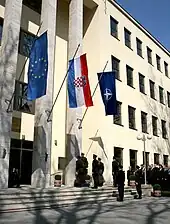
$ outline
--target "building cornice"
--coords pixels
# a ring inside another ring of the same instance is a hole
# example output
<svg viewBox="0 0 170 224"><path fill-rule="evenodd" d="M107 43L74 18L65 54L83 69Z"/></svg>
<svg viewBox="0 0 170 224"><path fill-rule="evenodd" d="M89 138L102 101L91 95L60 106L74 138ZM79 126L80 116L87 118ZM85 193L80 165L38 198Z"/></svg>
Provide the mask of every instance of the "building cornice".
<svg viewBox="0 0 170 224"><path fill-rule="evenodd" d="M164 48L166 47L162 45L164 44L160 44L162 43L156 39L147 29L143 26L132 16L120 5L114 0L108 0L108 2L109 2L113 5L125 16L138 28L146 35L159 47L170 57L170 51L169 53L168 49Z"/></svg>

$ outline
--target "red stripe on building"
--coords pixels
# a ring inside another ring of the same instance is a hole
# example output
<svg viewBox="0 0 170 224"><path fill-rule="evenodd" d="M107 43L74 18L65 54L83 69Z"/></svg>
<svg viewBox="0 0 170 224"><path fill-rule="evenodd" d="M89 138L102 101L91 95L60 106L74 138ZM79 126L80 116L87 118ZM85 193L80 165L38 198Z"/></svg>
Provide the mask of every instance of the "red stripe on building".
<svg viewBox="0 0 170 224"><path fill-rule="evenodd" d="M80 56L81 70L82 76L85 76L86 86L85 84L83 88L85 103L86 107L88 107L93 106L93 102L92 100L90 87L89 83L88 74L88 69L87 65L86 54Z"/></svg>

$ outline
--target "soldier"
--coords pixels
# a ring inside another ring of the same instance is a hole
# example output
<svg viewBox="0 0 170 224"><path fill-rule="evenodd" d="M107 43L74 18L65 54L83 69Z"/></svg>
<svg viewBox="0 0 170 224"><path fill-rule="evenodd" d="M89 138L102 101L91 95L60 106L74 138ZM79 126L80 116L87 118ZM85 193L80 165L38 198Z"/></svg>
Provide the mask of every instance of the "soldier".
<svg viewBox="0 0 170 224"><path fill-rule="evenodd" d="M88 161L86 157L85 158L84 153L81 153L81 159L83 163L84 171L84 175L86 176L88 172L87 170L88 166Z"/></svg>
<svg viewBox="0 0 170 224"><path fill-rule="evenodd" d="M113 181L114 187L117 187L117 181L116 178L117 180L117 175L119 167L119 164L115 157L113 157L112 165L112 169Z"/></svg>
<svg viewBox="0 0 170 224"><path fill-rule="evenodd" d="M124 195L124 188L125 176L125 172L123 170L123 166L121 165L120 164L119 169L117 175L117 180L118 188L119 196L117 200L119 201L123 201Z"/></svg>
<svg viewBox="0 0 170 224"><path fill-rule="evenodd" d="M99 178L99 172L98 167L99 169L98 164L97 157L94 153L93 157L92 168L92 174L94 182L94 188L97 189L98 188Z"/></svg>
<svg viewBox="0 0 170 224"><path fill-rule="evenodd" d="M80 187L84 184L84 177L83 179L84 173L83 174L84 169L83 171L84 166L83 168L83 163L80 156L77 157L76 166L76 185Z"/></svg>
<svg viewBox="0 0 170 224"><path fill-rule="evenodd" d="M101 158L98 158L98 163L99 177L99 186L102 187L104 182L103 174L104 172L104 165L101 161Z"/></svg>
<svg viewBox="0 0 170 224"><path fill-rule="evenodd" d="M136 189L138 194L138 198L136 199L142 199L142 191L141 187L142 177L142 171L139 166L136 166L135 178L136 184Z"/></svg>

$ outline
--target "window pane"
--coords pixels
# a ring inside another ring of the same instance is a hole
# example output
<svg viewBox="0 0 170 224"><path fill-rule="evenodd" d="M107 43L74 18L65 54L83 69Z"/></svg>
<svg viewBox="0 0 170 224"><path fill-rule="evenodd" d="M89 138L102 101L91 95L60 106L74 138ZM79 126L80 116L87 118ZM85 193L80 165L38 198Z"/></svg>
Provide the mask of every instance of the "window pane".
<svg viewBox="0 0 170 224"><path fill-rule="evenodd" d="M141 74L139 72L139 88L140 92L145 93L145 77Z"/></svg>
<svg viewBox="0 0 170 224"><path fill-rule="evenodd" d="M110 17L110 25L111 31L111 35L117 38L118 36L118 29L117 31L118 26L118 22L112 17Z"/></svg>
<svg viewBox="0 0 170 224"><path fill-rule="evenodd" d="M151 49L147 47L147 51L148 61L151 65L152 63L152 50Z"/></svg>
<svg viewBox="0 0 170 224"><path fill-rule="evenodd" d="M142 56L142 41L140 41L137 37L136 41L137 45L137 54L140 56Z"/></svg>
<svg viewBox="0 0 170 224"><path fill-rule="evenodd" d="M147 133L147 113L143 112L141 112L141 122L142 128L142 132Z"/></svg>
<svg viewBox="0 0 170 224"><path fill-rule="evenodd" d="M136 128L135 119L135 108L134 108L130 106L128 106L128 110L129 124L129 128L134 129Z"/></svg>
<svg viewBox="0 0 170 224"><path fill-rule="evenodd" d="M117 101L117 115L114 115L114 124L116 124L121 125L122 123L121 111L121 107L122 103Z"/></svg>
<svg viewBox="0 0 170 224"><path fill-rule="evenodd" d="M133 69L131 67L127 66L126 65L127 79L127 85L131 86L132 88L133 86Z"/></svg>
<svg viewBox="0 0 170 224"><path fill-rule="evenodd" d="M115 73L116 77L116 79L120 79L120 75L119 68L120 60L116 58L113 56L112 57L112 69Z"/></svg>
<svg viewBox="0 0 170 224"><path fill-rule="evenodd" d="M156 56L157 68L160 72L161 70L161 63L160 65L161 61L160 63L161 58L157 55Z"/></svg>
<svg viewBox="0 0 170 224"><path fill-rule="evenodd" d="M164 104L164 91L162 87L159 87L159 93L160 103Z"/></svg>
<svg viewBox="0 0 170 224"><path fill-rule="evenodd" d="M152 117L152 123L153 135L156 136L158 135L157 130L157 118L153 116Z"/></svg>
<svg viewBox="0 0 170 224"><path fill-rule="evenodd" d="M154 99L155 99L155 83L154 82L150 80L149 82L150 86L150 97Z"/></svg>
<svg viewBox="0 0 170 224"><path fill-rule="evenodd" d="M125 40L125 45L129 47L130 49L131 47L131 32L129 31L125 28L124 30Z"/></svg>
<svg viewBox="0 0 170 224"><path fill-rule="evenodd" d="M30 52L34 41L35 39L35 35L25 32L21 30L20 37L19 52L21 54L24 56L29 57Z"/></svg>
<svg viewBox="0 0 170 224"><path fill-rule="evenodd" d="M165 74L168 78L169 75L168 74L168 65L165 61L164 63L165 70Z"/></svg>

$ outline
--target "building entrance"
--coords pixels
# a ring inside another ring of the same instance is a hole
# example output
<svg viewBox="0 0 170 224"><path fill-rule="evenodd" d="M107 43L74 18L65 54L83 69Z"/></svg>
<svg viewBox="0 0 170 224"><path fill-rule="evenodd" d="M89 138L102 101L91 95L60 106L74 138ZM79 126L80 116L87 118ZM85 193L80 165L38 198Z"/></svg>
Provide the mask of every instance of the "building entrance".
<svg viewBox="0 0 170 224"><path fill-rule="evenodd" d="M31 185L32 166L33 146L32 148L33 144L32 142L20 140L12 139L11 142L10 156L9 163L9 181L10 179L13 168L18 169L19 174L20 178L20 184L23 185ZM29 147L30 146L32 147ZM29 149L30 148L32 149ZM10 186L10 183L9 184Z"/></svg>

